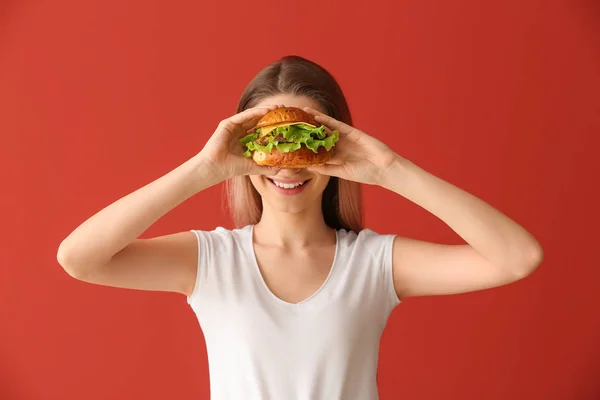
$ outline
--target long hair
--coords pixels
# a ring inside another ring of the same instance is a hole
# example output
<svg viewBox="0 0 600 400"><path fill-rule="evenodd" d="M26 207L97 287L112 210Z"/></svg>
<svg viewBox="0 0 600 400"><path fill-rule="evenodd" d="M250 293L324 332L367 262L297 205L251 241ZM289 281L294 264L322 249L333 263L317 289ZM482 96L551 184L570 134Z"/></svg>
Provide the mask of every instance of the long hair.
<svg viewBox="0 0 600 400"><path fill-rule="evenodd" d="M262 99L279 94L291 94L309 97L318 102L329 116L346 123L352 126L352 119L348 104L342 91L335 79L327 70L315 63L299 56L286 56L262 69L250 82L245 89L238 103L237 112L253 107ZM332 228L359 232L362 228L362 201L360 184L335 177L331 177L322 195L322 211L326 224ZM225 186L230 213L236 228L259 222L262 212L262 202L259 194L252 184L248 176L238 176L228 180Z"/></svg>

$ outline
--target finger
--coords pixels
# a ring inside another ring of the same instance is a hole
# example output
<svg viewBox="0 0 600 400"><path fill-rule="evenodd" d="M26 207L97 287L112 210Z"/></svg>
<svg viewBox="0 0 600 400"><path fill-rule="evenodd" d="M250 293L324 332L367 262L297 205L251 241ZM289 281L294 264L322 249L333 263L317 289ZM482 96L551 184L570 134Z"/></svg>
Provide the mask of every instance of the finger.
<svg viewBox="0 0 600 400"><path fill-rule="evenodd" d="M340 165L344 163L345 158L343 154L342 155L340 151L336 151L332 156L327 162L326 164L328 165L331 164L336 165Z"/></svg>
<svg viewBox="0 0 600 400"><path fill-rule="evenodd" d="M349 125L335 119L317 110L313 109L309 107L305 107L304 110L315 118L316 121L321 123L333 130L337 130L342 135L347 135L353 132L357 131L357 129Z"/></svg>
<svg viewBox="0 0 600 400"><path fill-rule="evenodd" d="M275 109L275 106L263 106L250 108L221 121L221 126L236 136L243 136L253 131L253 129L261 118L270 111Z"/></svg>
<svg viewBox="0 0 600 400"><path fill-rule="evenodd" d="M257 164L253 161L249 160L252 164L250 168L249 175L259 175L272 176L276 175L279 171L279 168L268 166L262 166Z"/></svg>
<svg viewBox="0 0 600 400"><path fill-rule="evenodd" d="M237 125L242 125L254 119L259 118L263 116L268 112L275 108L272 106L262 106L260 107L255 107L247 109L228 118L228 122L229 121Z"/></svg>
<svg viewBox="0 0 600 400"><path fill-rule="evenodd" d="M263 115L265 114L261 115L260 115L253 119L242 124L243 129L245 129L247 133L251 133L254 129L255 126ZM284 108L286 106L282 104L275 104L273 105L267 105L263 107L267 107L270 111L280 108Z"/></svg>
<svg viewBox="0 0 600 400"><path fill-rule="evenodd" d="M242 124L242 127L246 132L251 133L254 129L259 120L263 117L263 115L259 115L247 121Z"/></svg>
<svg viewBox="0 0 600 400"><path fill-rule="evenodd" d="M317 110L310 107L304 107L304 111L314 116L321 115L325 115L325 114Z"/></svg>
<svg viewBox="0 0 600 400"><path fill-rule="evenodd" d="M322 175L341 177L343 173L343 166L341 165L326 164L322 166L308 167L307 169L312 172L318 173Z"/></svg>

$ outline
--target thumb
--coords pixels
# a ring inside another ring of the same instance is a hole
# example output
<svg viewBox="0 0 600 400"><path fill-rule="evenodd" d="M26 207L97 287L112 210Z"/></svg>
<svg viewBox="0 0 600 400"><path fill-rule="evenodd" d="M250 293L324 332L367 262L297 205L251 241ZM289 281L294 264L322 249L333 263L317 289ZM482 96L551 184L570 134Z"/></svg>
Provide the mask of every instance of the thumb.
<svg viewBox="0 0 600 400"><path fill-rule="evenodd" d="M317 166L306 168L310 171L318 173L324 175L340 177L343 173L344 170L342 165L330 164L326 164L322 166Z"/></svg>
<svg viewBox="0 0 600 400"><path fill-rule="evenodd" d="M279 171L279 168L268 166L262 166L257 164L252 161L252 165L248 174L251 175L259 175L272 176L276 175Z"/></svg>

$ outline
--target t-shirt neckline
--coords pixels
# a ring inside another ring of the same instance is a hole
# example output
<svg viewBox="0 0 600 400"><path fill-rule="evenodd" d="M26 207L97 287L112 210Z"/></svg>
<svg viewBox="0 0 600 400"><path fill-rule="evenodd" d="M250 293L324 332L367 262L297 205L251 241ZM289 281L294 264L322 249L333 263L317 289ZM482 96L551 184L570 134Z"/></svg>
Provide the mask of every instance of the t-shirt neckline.
<svg viewBox="0 0 600 400"><path fill-rule="evenodd" d="M248 249L249 257L253 266L254 273L253 274L261 287L261 291L275 303L281 307L288 309L295 310L316 302L325 294L326 288L330 285L339 260L340 242L340 236L338 230L335 230L336 242L334 256L330 269L326 278L320 287L316 291L306 298L296 303L289 302L282 299L275 295L267 285L261 272L257 259L254 247L253 239L254 233L254 225L249 225L246 237L246 248Z"/></svg>

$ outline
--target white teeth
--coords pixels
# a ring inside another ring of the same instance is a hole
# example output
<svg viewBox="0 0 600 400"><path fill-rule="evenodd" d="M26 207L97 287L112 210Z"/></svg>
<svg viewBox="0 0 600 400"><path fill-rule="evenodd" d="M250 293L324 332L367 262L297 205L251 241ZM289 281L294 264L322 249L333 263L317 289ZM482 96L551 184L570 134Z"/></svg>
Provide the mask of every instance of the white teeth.
<svg viewBox="0 0 600 400"><path fill-rule="evenodd" d="M304 184L306 182L301 182L292 184L279 182L272 180L272 181L276 186L287 189L292 189L300 186Z"/></svg>

